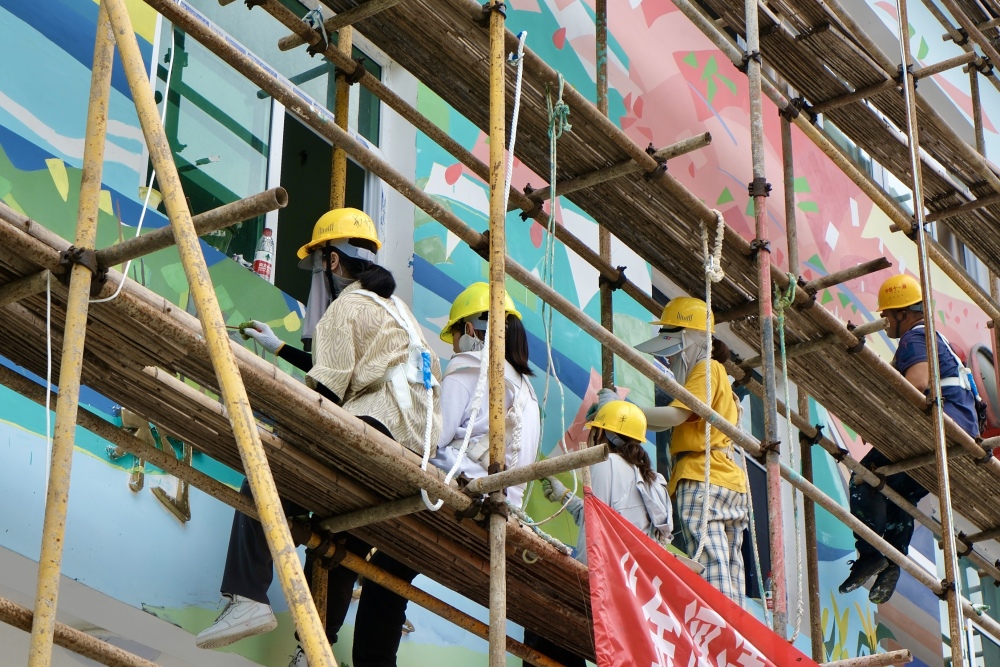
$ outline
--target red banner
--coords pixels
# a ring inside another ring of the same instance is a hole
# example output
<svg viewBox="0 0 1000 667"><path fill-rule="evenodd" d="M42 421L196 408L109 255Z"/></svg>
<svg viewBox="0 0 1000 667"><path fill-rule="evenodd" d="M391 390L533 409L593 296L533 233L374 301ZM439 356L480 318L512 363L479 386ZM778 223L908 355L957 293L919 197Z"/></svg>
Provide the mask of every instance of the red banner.
<svg viewBox="0 0 1000 667"><path fill-rule="evenodd" d="M585 494L586 534L597 663L601 667L817 667L815 663L721 593L604 503L593 497L588 487Z"/></svg>

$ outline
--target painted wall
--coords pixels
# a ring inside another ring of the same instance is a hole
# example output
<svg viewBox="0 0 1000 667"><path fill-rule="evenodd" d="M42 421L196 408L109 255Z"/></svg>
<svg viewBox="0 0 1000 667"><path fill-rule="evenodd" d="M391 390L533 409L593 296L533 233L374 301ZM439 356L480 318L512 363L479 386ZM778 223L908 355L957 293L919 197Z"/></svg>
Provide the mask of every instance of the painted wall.
<svg viewBox="0 0 1000 667"><path fill-rule="evenodd" d="M746 79L666 0L616 0L610 3L611 116L638 142L663 146L704 131L713 133L713 145L670 162L670 171L747 238L752 237L752 210L744 186L750 175ZM109 460L106 443L80 430L77 442L65 574L110 598L184 628L189 637L209 624L217 612L217 589L231 512L195 491L192 521L181 526L146 489L135 495L126 486L133 459ZM0 0L0 58L21 64L0 76L0 199L70 238L76 213L96 5L88 1L53 0L43 10L27 0ZM889 274L916 266L914 246L904 237L888 233L888 220L807 140L795 131L796 196L806 280L885 254L894 269L824 291L819 301L838 316L858 323L871 319L878 285ZM941 663L939 602L905 575L891 604L871 608L864 590L843 597L835 592L853 554L851 533L830 516L819 511L822 600L828 659L837 659L904 645L925 664ZM599 346L556 313L550 322L553 376L546 383L548 315L537 298L517 284L507 283L529 331L535 390L546 398L542 453L552 455L565 432L569 448L582 440L582 416L599 384ZM438 224L392 195L387 220L388 237L405 240L391 267L413 286L413 310L434 342L454 296L469 283L487 277L485 263ZM0 388L0 547L30 559L37 558L42 512L46 442L43 410ZM528 44L580 91L594 91L593 4L580 0L513 0L508 22L511 31L528 30ZM98 245L111 244L122 230L130 236L143 206L138 191L146 172L142 141L123 75L115 68ZM487 228L488 187L433 143L395 126L385 126L380 146L399 165L410 166L419 185L477 230ZM206 245L206 253L228 323L264 318L288 341L297 340L299 304ZM547 232L513 214L508 219L510 253L518 262L551 278L556 289L595 318L599 316L597 272L557 243L552 261L545 261ZM400 664L486 664L484 643L416 608L408 615L418 631L404 638ZM935 275L937 316L950 340L961 350L986 339L985 318L942 275ZM129 275L179 305L188 307L187 287L175 251L165 250L134 264ZM409 85L412 102L482 159L488 155L487 138L422 85ZM260 665L284 665L293 648L287 613L280 613L282 628L268 636L239 643L231 649ZM621 293L615 295L615 331L633 343L649 336L648 313ZM555 203L556 217L575 234L596 248L597 224L568 201ZM766 102L767 160L776 202L781 200L778 116ZM144 56L151 61L159 34L155 16L138 0L129 3ZM816 452L817 481L826 492L846 504L846 478L825 454ZM611 263L628 266L628 276L645 290L652 286L649 268L631 251L616 243ZM617 366L618 381L638 403L652 403L652 385L629 368ZM838 439L859 457L866 447L854 433L813 405L813 420L829 424ZM236 4L222 11L213 0L198 3L224 26L248 23L245 11ZM785 263L784 222L781 207L769 208L777 263ZM241 476L198 454L194 465L236 487ZM912 549L934 569L935 546L927 530L918 529ZM422 578L417 584L484 619L484 611ZM543 527L569 543L575 541L575 526L562 514ZM91 392L83 398L89 408L114 419L115 406ZM533 490L527 509L539 519L556 509ZM514 186L547 182L516 162ZM253 50L273 48L270 32L244 34ZM147 485L173 486L173 480L148 467ZM871 340L877 351L889 359L893 343L883 336ZM940 88L962 112L965 102L945 81ZM163 215L151 210L145 215L147 229L166 224ZM350 632L346 627L336 653L347 662ZM287 60L281 73L291 77L303 61ZM279 591L271 590L277 611L285 611ZM412 264L402 262L412 237ZM987 128L991 143L997 138L992 118ZM250 23L270 21L261 14Z"/></svg>

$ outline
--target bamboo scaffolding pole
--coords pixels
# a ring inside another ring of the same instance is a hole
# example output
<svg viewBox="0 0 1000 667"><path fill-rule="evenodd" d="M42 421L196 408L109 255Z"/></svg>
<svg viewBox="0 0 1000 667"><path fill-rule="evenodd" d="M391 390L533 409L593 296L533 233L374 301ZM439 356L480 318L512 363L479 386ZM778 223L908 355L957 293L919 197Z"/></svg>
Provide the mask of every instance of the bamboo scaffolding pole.
<svg viewBox="0 0 1000 667"><path fill-rule="evenodd" d="M856 90L856 91L818 102L811 107L812 113L824 113L873 96L885 91L900 87L897 79L888 79L882 82ZM917 69L913 73L914 78L918 80L979 60L978 56L975 52L972 51Z"/></svg>
<svg viewBox="0 0 1000 667"><path fill-rule="evenodd" d="M425 506L421 495L414 496L386 502L374 506L335 516L324 519L319 524L321 528L332 533L347 532L357 528L418 512L426 507Z"/></svg>
<svg viewBox="0 0 1000 667"><path fill-rule="evenodd" d="M794 124L853 182L902 230L908 232L912 227L912 221L899 205L878 186L820 130L812 125L809 119L790 106L787 100L773 84L765 79L762 83L763 91L774 104L783 110L791 109ZM992 319L1000 319L1000 306L981 291L964 273L951 257L931 244L929 251L930 259L966 294ZM741 63L742 54L724 33L695 6L688 0L675 0L675 4L735 65Z"/></svg>
<svg viewBox="0 0 1000 667"><path fill-rule="evenodd" d="M104 0L115 32L115 37L152 161L158 175L168 215L177 238L177 245L193 299L202 322L208 347L254 498L260 513L267 541L304 651L310 663L316 667L334 667L338 664L331 649L310 596L308 586L285 520L278 495L234 355L219 305L191 218L170 149L145 72L145 67L126 7L123 0Z"/></svg>
<svg viewBox="0 0 1000 667"><path fill-rule="evenodd" d="M982 531L968 536L962 540L972 544L993 539L1000 537L1000 526L989 530Z"/></svg>
<svg viewBox="0 0 1000 667"><path fill-rule="evenodd" d="M83 657L109 667L157 667L154 663L57 621L54 625L54 643ZM0 597L0 621L25 631L31 631L34 615L32 611L5 598Z"/></svg>
<svg viewBox="0 0 1000 667"><path fill-rule="evenodd" d="M40 272L8 283L0 286L0 308L30 296L46 291L51 283L52 274L49 270L45 269Z"/></svg>
<svg viewBox="0 0 1000 667"><path fill-rule="evenodd" d="M503 489L594 464L607 460L609 453L607 444L545 459L536 463L504 471L475 479L465 487L465 492L473 496L490 493Z"/></svg>
<svg viewBox="0 0 1000 667"><path fill-rule="evenodd" d="M337 14L333 17L324 21L324 28L327 33L332 33L340 31L344 28L349 27L378 13L399 4L402 0L364 0L366 1ZM293 34L283 37L278 42L278 48L282 51L287 51L307 43L297 34Z"/></svg>
<svg viewBox="0 0 1000 667"><path fill-rule="evenodd" d="M934 222L999 203L1000 203L1000 193L978 198L974 200L930 213L926 217L926 222Z"/></svg>
<svg viewBox="0 0 1000 667"><path fill-rule="evenodd" d="M929 364L929 384L939 486L938 490L943 540L945 580L942 584L948 610L949 636L952 639L952 667L962 667L965 663L964 642L960 641L964 625L960 597L958 576L959 572L953 525L949 467L941 385L941 373L939 360L930 266L927 250L927 228L924 221L923 188L919 150L919 138L914 78L906 71L911 62L907 0L897 0L899 41L904 89L904 100L907 112L907 134L909 142L912 193L914 198L914 226L919 264L919 275L923 299L923 312L932 314L924 323L927 357Z"/></svg>
<svg viewBox="0 0 1000 667"><path fill-rule="evenodd" d="M607 45L608 31L608 13L607 0L596 0L595 7L596 89L597 110L605 116L609 114L608 95ZM613 286L604 279L599 279L600 315L602 326L610 332L614 332L613 301ZM614 388L614 354L608 347L601 345L601 362L602 384L603 388ZM598 232L599 256L605 262L611 265L611 235L605 226L599 225ZM558 184L549 184L553 196L559 191Z"/></svg>
<svg viewBox="0 0 1000 667"><path fill-rule="evenodd" d="M78 410L91 284L94 274L81 263L74 263L70 270L55 421L47 482L45 507L28 663L29 667L47 667L51 664L69 495L76 422ZM93 250L96 239L112 71L115 49L104 1L99 6L87 116L75 243L75 247L86 252Z"/></svg>
<svg viewBox="0 0 1000 667"><path fill-rule="evenodd" d="M753 178L749 187L754 206L755 231L756 237L754 242L757 252L759 321L761 332L760 346L762 359L762 371L765 393L763 402L765 463L767 483L768 526L770 542L773 595L773 630L783 638L787 637L787 611L788 607L782 494L780 471L781 458L777 419L770 244L768 237L767 199L770 189L765 174L763 110L761 91L761 63L757 0L745 0L747 78L749 82L750 136Z"/></svg>
<svg viewBox="0 0 1000 667"><path fill-rule="evenodd" d="M193 217L196 234L200 236L267 213L287 206L288 200L287 192L280 186L197 215ZM168 225L137 237L126 240L97 252L98 264L104 266L114 266L168 247L175 244L173 229Z"/></svg>
<svg viewBox="0 0 1000 667"><path fill-rule="evenodd" d="M875 472L885 477L902 472L907 472L914 469L936 463L936 451L895 462L876 468ZM954 458L968 455L968 452L957 446L948 447L947 454L949 458Z"/></svg>
<svg viewBox="0 0 1000 667"><path fill-rule="evenodd" d="M448 134L393 92L361 65L340 53L332 46L321 54L346 72L393 110L445 150L484 181L489 181L489 168ZM661 307L637 285L625 277L623 272L601 259L599 255L558 222L555 227L555 237L594 266L604 278L614 284L622 284L621 289L644 307L659 314ZM305 42L315 47L323 38L276 0L267 0L260 6L281 23L295 32ZM591 186L608 179L643 171L633 160L608 168L617 171L599 177L595 174L580 176L580 184L574 179L558 186L561 191L569 192ZM509 192L511 205L521 210L528 216L547 227L548 216L537 202L524 193L512 187ZM661 149L655 156L661 159L669 159L694 150L710 143L711 137L707 134L695 137ZM549 192L547 187L538 191ZM181 7L190 8L185 2ZM587 178L595 178L592 183Z"/></svg>
<svg viewBox="0 0 1000 667"><path fill-rule="evenodd" d="M839 338L834 334L827 334L820 338L791 345L786 348L786 358L794 358L840 342ZM885 319L881 318L854 328L851 332L858 337L862 337L884 330L888 324ZM762 359L759 355L739 362L739 367L747 370L761 366Z"/></svg>
<svg viewBox="0 0 1000 667"><path fill-rule="evenodd" d="M908 650L897 650L883 653L825 663L821 663L819 667L890 667L896 665L902 665L912 661L912 653Z"/></svg>
<svg viewBox="0 0 1000 667"><path fill-rule="evenodd" d="M345 204L347 173L347 155L341 147L334 145L333 150L330 195L330 209L343 208ZM338 69L335 78L335 108L334 112L337 125L343 130L348 130L348 118L350 105L351 87L347 79L346 72ZM348 58L352 56L353 42L353 28L348 24L343 26L339 29L336 50Z"/></svg>
<svg viewBox="0 0 1000 667"><path fill-rule="evenodd" d="M985 36L981 29L973 22L958 3L953 0L941 0L942 3L952 16L966 33L971 40L981 49L987 58L995 65L1000 65L1000 53L991 40Z"/></svg>
<svg viewBox="0 0 1000 667"><path fill-rule="evenodd" d="M802 286L806 291L813 294L823 289L849 281L891 267L892 263L884 257L880 257L843 270L834 272L807 282Z"/></svg>
<svg viewBox="0 0 1000 667"><path fill-rule="evenodd" d="M488 332L489 340L488 370L489 378L489 474L497 474L506 468L506 425L504 405L504 384L506 316L505 309L506 213L504 192L506 180L505 143L506 80L504 66L505 9L502 0L494 0L485 8L489 18L489 197L490 209L488 251L490 308ZM490 570L489 596L489 667L503 667L506 663L506 533L507 517L504 492L497 490L490 494L490 503L493 508L489 516Z"/></svg>
<svg viewBox="0 0 1000 667"><path fill-rule="evenodd" d="M970 52L974 51L975 47L952 25L950 20L934 2L933 0L922 0L922 3L947 31L941 39L947 40L951 39L965 51ZM988 70L985 76L999 92L1000 90L1000 80L992 70Z"/></svg>
<svg viewBox="0 0 1000 667"><path fill-rule="evenodd" d="M594 171L559 182L557 186L559 194L563 196L626 176L641 173L643 168L631 159L612 166ZM652 154L654 159L667 161L711 144L712 138L710 133L706 132L662 148ZM526 194L527 198L533 202L541 202L547 200L551 197L551 189L548 185L531 191ZM522 205L515 207L523 209Z"/></svg>

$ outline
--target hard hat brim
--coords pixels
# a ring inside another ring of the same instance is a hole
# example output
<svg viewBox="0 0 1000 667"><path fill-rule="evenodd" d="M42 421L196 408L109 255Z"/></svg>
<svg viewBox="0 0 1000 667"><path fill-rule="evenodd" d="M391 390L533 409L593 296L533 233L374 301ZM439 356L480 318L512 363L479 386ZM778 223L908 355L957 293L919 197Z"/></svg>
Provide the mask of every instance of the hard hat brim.
<svg viewBox="0 0 1000 667"><path fill-rule="evenodd" d="M667 349L671 346L671 341L677 339L670 333L662 333L633 347L640 352L656 355L658 355Z"/></svg>

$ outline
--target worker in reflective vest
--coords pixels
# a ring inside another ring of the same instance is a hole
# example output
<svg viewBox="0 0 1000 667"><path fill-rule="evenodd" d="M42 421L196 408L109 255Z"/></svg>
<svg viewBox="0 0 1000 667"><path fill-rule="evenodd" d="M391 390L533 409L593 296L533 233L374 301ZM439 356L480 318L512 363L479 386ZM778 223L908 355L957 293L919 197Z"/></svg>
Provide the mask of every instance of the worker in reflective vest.
<svg viewBox="0 0 1000 667"><path fill-rule="evenodd" d="M440 433L440 370L437 358L427 345L411 312L394 294L395 281L390 272L376 263L376 253L380 246L372 219L356 209L336 209L324 215L316 224L312 241L299 250L299 258L308 260L311 253L321 252L325 277L334 299L315 327L312 357L281 342L265 324L256 323L245 331L268 350L308 370L307 385L385 435L419 454L428 446L432 455ZM214 624L198 635L196 643L201 648L218 648L247 637L272 630L277 624L268 602L267 591L273 576L273 563L260 523L236 512L221 590L229 602ZM395 649L385 646L395 636L397 646L402 620L395 622L382 615L383 597L393 594L369 582L365 586L358 610L358 626L364 623L369 636L355 636L353 657L355 666L395 665ZM341 566L330 570L326 630L331 643L335 643L352 598L356 574ZM396 576L413 578L415 570L379 551L370 562ZM351 536L345 548L362 556L370 552L370 546ZM309 513L303 508L285 501L285 515L295 516ZM306 667L306 658L300 647L289 667ZM249 496L246 483L240 491Z"/></svg>
<svg viewBox="0 0 1000 667"><path fill-rule="evenodd" d="M669 406L642 408L651 429L657 431L673 428L670 451L674 461L669 488L678 512L682 547L688 555L704 566L703 577L737 604L745 605L745 565L741 550L745 530L749 522L749 500L745 473L735 459L734 446L730 438L712 426L709 432L709 478L705 479L706 449L706 422L676 398ZM729 348L721 341L712 337L711 358L707 358L706 335L714 333L714 322L704 301L690 297L677 297L665 305L661 318L652 323L661 327L656 337L637 346L638 350L667 359L675 380L732 424L737 424L739 411L724 364L729 359ZM706 373L711 373L711 395L706 397Z"/></svg>
<svg viewBox="0 0 1000 667"><path fill-rule="evenodd" d="M929 367L926 344L921 286L915 278L905 274L889 278L881 286L878 297L879 314L888 320L887 336L900 340L891 364L914 386L925 393L929 391ZM873 487L852 477L849 485L851 513L902 553L907 553L914 528L914 518L892 503ZM937 341L944 412L971 436L976 437L980 432L977 414L977 399L970 372L961 361L945 338L938 332ZM839 588L841 594L860 588L870 577L876 577L869 592L869 600L877 604L887 602L893 594L900 575L900 568L855 533L858 558L850 562L851 572ZM905 473L897 473L886 478L886 485L914 504L928 494L927 490ZM874 447L860 462L871 470L892 462Z"/></svg>

